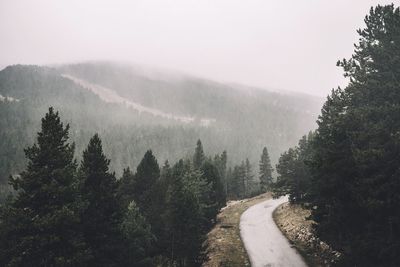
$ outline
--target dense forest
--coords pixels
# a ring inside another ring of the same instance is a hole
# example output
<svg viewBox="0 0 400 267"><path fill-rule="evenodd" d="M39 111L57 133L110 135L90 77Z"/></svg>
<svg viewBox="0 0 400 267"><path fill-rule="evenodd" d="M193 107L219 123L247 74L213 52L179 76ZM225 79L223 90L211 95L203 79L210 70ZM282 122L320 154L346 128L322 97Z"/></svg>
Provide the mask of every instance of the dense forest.
<svg viewBox="0 0 400 267"><path fill-rule="evenodd" d="M207 233L216 222L216 215L227 199L241 199L256 195L269 189L273 179L272 163L277 160L279 153L292 145L303 132L313 127L320 99L305 95L283 94L238 86L230 86L192 77L144 73L130 66L101 62L48 67L16 65L0 70L0 244L0 265L8 266L199 266L206 256L202 247ZM258 122L261 115L264 119L263 123Z"/></svg>
<svg viewBox="0 0 400 267"><path fill-rule="evenodd" d="M136 168L145 152L151 148L162 163L166 160L175 161L192 153L192 146L198 139L202 140L207 150L212 154L225 150L230 154L228 166L232 167L247 158L252 165L257 165L262 147L268 146L272 162L276 162L280 153L294 144L303 133L314 127L316 115L322 101L311 96L301 95L280 94L256 89L246 90L188 76L157 73L150 74L133 67L115 63L96 62L69 65L46 67L17 65L8 67L0 71L0 181L3 190L9 190L6 185L9 175L17 174L25 168L24 148L33 144L36 132L40 129L39 120L48 107L52 106L61 112L62 119L71 125L70 139L75 143L78 159L92 135L97 132L103 137L103 149L111 159L110 168L119 177L126 166ZM100 95L88 88L93 86L107 93ZM126 105L129 100L145 110ZM179 121L176 117L193 119L188 121ZM74 77L85 84L80 83L65 77ZM259 116L264 118L262 124L258 120Z"/></svg>
<svg viewBox="0 0 400 267"><path fill-rule="evenodd" d="M351 80L345 89L340 88L333 90L322 108L322 113L319 117L317 130L302 138L297 146L282 154L277 167L278 177L274 189L276 196L289 194L292 202L301 203L311 208L312 215L318 235L343 254L340 265L347 266L399 266L400 237L400 138L400 10L392 5L372 7L365 19L366 28L358 30L360 38L352 57L338 62L338 66L343 68L345 76Z"/></svg>
<svg viewBox="0 0 400 267"><path fill-rule="evenodd" d="M269 191L276 197L288 195L291 203L299 204L310 210L314 229L319 238L340 253L338 266L400 266L400 77L400 8L388 5L373 7L365 18L365 27L358 30L359 40L351 58L337 61L350 83L344 88L333 89L323 105L320 115L316 115L322 101L316 97L270 92L238 85L228 85L177 73L151 70L135 66L109 62L91 62L52 66L11 65L0 72L0 266L200 266L206 257L204 244L207 234L216 222L218 213L228 200L243 199Z"/></svg>
<svg viewBox="0 0 400 267"><path fill-rule="evenodd" d="M260 162L260 179L261 183L257 184L248 159L231 172L227 170L227 155L226 151L211 157L205 154L201 141L198 140L192 157L181 159L171 166L167 160L161 168L151 149L146 152L134 172L128 167L124 168L120 179L109 169L110 161L104 153L100 136L95 133L82 153L80 164L75 158L75 144L69 141L70 125L64 126L58 113L51 107L41 121L41 128L33 145L24 150L28 162L25 170L19 174L10 177L9 182L14 190L0 207L0 264L4 266L200 266L205 256L203 244L207 233L214 224L219 210L226 205L227 195L232 199L244 198L267 190L272 180L272 170L267 149L264 149Z"/></svg>

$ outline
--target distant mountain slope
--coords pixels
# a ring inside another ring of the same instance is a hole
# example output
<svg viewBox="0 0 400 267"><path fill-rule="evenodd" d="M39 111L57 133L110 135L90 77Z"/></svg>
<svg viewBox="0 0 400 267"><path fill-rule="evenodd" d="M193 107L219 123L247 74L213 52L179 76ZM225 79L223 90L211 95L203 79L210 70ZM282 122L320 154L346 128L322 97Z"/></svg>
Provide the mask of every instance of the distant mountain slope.
<svg viewBox="0 0 400 267"><path fill-rule="evenodd" d="M133 109L141 113L147 113L152 115L158 117L164 118L170 120L175 120L180 122L187 123L194 122L195 118L191 116L181 116L170 113L165 112L155 108L145 106L127 98L120 96L115 90L111 89L92 83L91 83L68 74L61 74L61 76L70 80L82 87L87 89L95 94L101 98L104 102L111 103L116 103L124 105ZM199 122L204 122L206 121L211 122L216 120L212 119L201 118ZM209 123L202 123L206 126Z"/></svg>
<svg viewBox="0 0 400 267"><path fill-rule="evenodd" d="M59 67L59 71L76 77L114 90L120 95L143 105L181 115L192 116L214 117L221 120L231 121L235 118L234 113L247 113L256 112L266 115L271 115L266 113L275 113L284 109L293 112L308 113L311 117L320 112L321 99L309 96L282 94L261 90L246 88L248 90L240 90L241 86L230 86L215 82L194 77L177 74L154 72L127 65L108 63L86 63L67 65ZM308 124L313 125L313 119Z"/></svg>
<svg viewBox="0 0 400 267"><path fill-rule="evenodd" d="M315 127L316 116L319 112L322 100L306 96L294 96L259 90L242 90L238 87L226 85L185 75L146 71L136 67L111 63L84 63L54 67L24 66L20 65L10 66L0 71L0 182L5 181L8 176L23 169L25 163L23 148L31 144L40 124L40 120L49 106L54 106L60 113L63 120L71 124L71 138L76 144L78 158L90 137L98 131L103 139L106 152L112 160L112 167L119 175L125 166L135 167L147 149L153 149L160 161L168 159L173 160L191 154L197 139L201 138L208 153L213 154L226 149L231 162L235 163L247 157L256 165L263 146L268 146L273 161L276 161L280 153L297 142L300 136ZM113 99L109 102L92 87L103 88ZM191 118L188 120L181 120L176 118Z"/></svg>

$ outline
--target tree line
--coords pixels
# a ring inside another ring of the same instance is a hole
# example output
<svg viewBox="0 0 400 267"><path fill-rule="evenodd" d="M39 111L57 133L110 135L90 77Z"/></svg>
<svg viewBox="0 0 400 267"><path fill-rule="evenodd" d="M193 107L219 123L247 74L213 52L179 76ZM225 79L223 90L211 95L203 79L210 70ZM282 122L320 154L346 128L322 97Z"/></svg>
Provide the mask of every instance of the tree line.
<svg viewBox="0 0 400 267"><path fill-rule="evenodd" d="M258 90L251 96L229 86L197 79L188 78L184 83L147 78L131 71L131 66L120 67L117 63L103 64L99 62L68 65L60 68L26 65L13 65L0 70L0 95L14 97L20 101L0 101L0 192L8 190L8 176L23 171L26 165L23 149L34 142L36 133L40 128L40 119L50 106L61 112L62 120L71 124L70 138L75 144L76 157L80 162L82 154L94 132L101 134L104 153L111 159L110 170L115 171L117 177L121 177L123 169L129 166L135 169L148 148L152 149L161 164L166 160L176 162L184 156L189 156L196 141L201 139L206 150L211 156L225 150L229 151L229 165L237 163L246 158L255 166L259 159L259 149L267 143L272 162L276 161L283 150L295 143L299 135L313 125L322 100L298 95L292 96ZM142 105L162 110L163 112L196 118L192 123L185 123L144 112L140 112L123 104L105 102L91 91L62 76L61 73L68 73L81 79L115 90L118 94ZM201 125L200 118L212 118L217 120L206 127ZM258 114L265 122L260 123L254 114Z"/></svg>
<svg viewBox="0 0 400 267"><path fill-rule="evenodd" d="M110 161L104 153L101 140L98 134L93 135L83 153L79 164L74 157L75 144L69 142L70 126L62 123L59 114L50 108L41 122L41 127L34 145L24 150L28 163L26 169L19 175L11 176L9 181L15 191L0 208L0 265L6 266L199 266L205 257L202 246L207 233L216 221L217 212L226 204L227 194L232 198L240 198L249 196L255 187L249 161L235 167L231 177L227 171L227 155L226 151L211 158L205 155L201 141L197 142L193 158L179 160L173 166L167 161L160 167L152 151L148 150L134 172L128 167L124 169L120 180L109 170ZM272 178L268 151L264 149L262 164L263 184L267 185ZM230 183L237 180L245 184L236 186L234 192ZM243 177L234 171L239 168L245 172Z"/></svg>
<svg viewBox="0 0 400 267"><path fill-rule="evenodd" d="M344 74L350 81L347 87L333 90L324 105L318 121L318 130L302 138L297 146L282 154L277 166L278 178L273 190L276 196L289 194L291 202L302 203L311 209L316 231L319 236L343 254L338 265L347 266L400 266L400 193L400 25L400 9L390 5L373 7L365 18L366 28L358 30L360 38L353 55L349 60L344 59L337 64L344 69Z"/></svg>
<svg viewBox="0 0 400 267"><path fill-rule="evenodd" d="M262 193L266 192L271 189L271 186L273 182L273 169L271 165L271 161L268 153L268 149L264 146L259 163L259 175L257 179L252 166L248 158L237 165L228 168L227 173L227 196L231 199L241 199L254 196Z"/></svg>

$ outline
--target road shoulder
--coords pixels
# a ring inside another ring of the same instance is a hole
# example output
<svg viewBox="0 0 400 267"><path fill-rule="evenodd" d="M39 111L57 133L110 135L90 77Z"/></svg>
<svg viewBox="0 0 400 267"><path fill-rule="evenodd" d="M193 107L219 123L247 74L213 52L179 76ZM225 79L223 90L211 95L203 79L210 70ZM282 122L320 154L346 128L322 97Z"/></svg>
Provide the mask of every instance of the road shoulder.
<svg viewBox="0 0 400 267"><path fill-rule="evenodd" d="M340 254L329 247L329 245L317 238L314 232L313 227L314 221L306 219L310 216L311 212L300 205L285 203L281 205L274 211L273 216L274 220L278 227L292 245L294 247L298 250L310 267L331 266L339 259Z"/></svg>

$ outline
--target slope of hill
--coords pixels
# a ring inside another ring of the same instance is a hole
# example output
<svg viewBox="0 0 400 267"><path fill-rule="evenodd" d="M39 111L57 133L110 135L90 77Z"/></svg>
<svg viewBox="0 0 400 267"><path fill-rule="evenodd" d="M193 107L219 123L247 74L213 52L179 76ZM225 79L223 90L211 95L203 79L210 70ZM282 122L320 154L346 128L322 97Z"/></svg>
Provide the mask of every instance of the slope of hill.
<svg viewBox="0 0 400 267"><path fill-rule="evenodd" d="M161 161L168 159L172 161L180 157L191 155L196 140L200 138L209 154L218 153L226 149L231 163L235 163L247 157L256 165L263 146L268 146L273 163L282 151L295 144L300 136L315 127L315 120L320 108L321 99L304 96L281 94L256 89L242 90L237 87L184 75L146 71L137 67L112 63L97 62L49 67L15 65L7 67L0 72L0 180L3 184L9 175L17 173L24 167L23 148L32 143L43 115L48 107L52 106L59 111L63 120L71 124L71 136L76 144L77 158L94 132L98 132L103 139L106 152L112 160L112 167L119 175L125 166L135 167L147 149L152 149Z"/></svg>
<svg viewBox="0 0 400 267"><path fill-rule="evenodd" d="M251 119L251 115L258 114L270 121L271 115L279 116L279 114L298 113L298 115L309 114L302 120L310 127L315 123L309 117L319 113L322 100L317 98L304 95L281 94L247 87L221 84L216 82L189 76L167 73L153 72L126 65L103 62L101 63L85 63L62 66L58 68L61 73L65 73L80 79L112 89L121 96L147 107L154 108L184 116L205 117L213 118L223 123L236 124L238 113L243 114L246 119ZM297 128L301 122L297 121L292 128Z"/></svg>

